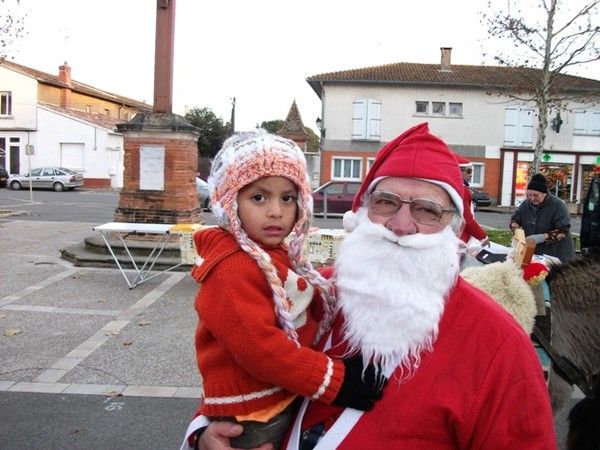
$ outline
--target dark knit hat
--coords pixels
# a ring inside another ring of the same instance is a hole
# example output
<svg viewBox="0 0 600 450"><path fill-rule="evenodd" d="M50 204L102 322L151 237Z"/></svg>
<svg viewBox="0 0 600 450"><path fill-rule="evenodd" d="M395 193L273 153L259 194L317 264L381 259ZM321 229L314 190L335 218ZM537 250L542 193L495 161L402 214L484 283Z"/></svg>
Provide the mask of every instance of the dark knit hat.
<svg viewBox="0 0 600 450"><path fill-rule="evenodd" d="M547 181L544 175L538 173L533 176L529 182L527 186L527 190L532 190L544 193L548 193L548 186Z"/></svg>

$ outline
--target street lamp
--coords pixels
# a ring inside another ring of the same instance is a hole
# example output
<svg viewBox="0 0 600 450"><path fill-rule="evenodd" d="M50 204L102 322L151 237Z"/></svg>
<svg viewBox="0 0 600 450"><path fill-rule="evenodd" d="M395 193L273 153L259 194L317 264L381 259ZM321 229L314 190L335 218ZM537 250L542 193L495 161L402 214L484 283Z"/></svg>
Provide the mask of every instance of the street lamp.
<svg viewBox="0 0 600 450"><path fill-rule="evenodd" d="M319 130L322 130L322 121L320 117L317 117L316 121L316 125Z"/></svg>

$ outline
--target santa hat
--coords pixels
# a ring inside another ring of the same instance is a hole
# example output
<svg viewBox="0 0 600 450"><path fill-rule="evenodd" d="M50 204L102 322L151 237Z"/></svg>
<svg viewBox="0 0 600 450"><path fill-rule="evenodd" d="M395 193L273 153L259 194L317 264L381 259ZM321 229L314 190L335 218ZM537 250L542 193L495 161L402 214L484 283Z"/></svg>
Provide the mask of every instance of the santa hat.
<svg viewBox="0 0 600 450"><path fill-rule="evenodd" d="M354 199L352 211L356 212L361 205L362 197L372 191L380 180L387 177L396 177L415 178L441 186L447 192L459 213L463 214L463 202L462 198L463 186L463 180L454 154L444 142L430 133L427 123L422 123L406 131L383 147L378 153L375 160Z"/></svg>
<svg viewBox="0 0 600 450"><path fill-rule="evenodd" d="M458 164L461 169L465 168L472 167L472 163L468 160L462 156L456 153L454 154Z"/></svg>
<svg viewBox="0 0 600 450"><path fill-rule="evenodd" d="M548 186L547 181L543 174L537 174L533 175L527 186L527 190L532 190L543 193L548 193Z"/></svg>
<svg viewBox="0 0 600 450"><path fill-rule="evenodd" d="M298 211L292 240L288 243L288 252L293 269L318 288L324 300L325 313L320 332L329 326L333 312L333 291L329 283L317 272L303 255L303 244L310 226L313 204L312 193L303 152L293 141L268 133L261 128L250 132L239 133L226 140L214 159L208 179L208 184L211 200L211 209L220 226L231 233L244 251L256 261L263 271L273 290L273 298L278 320L290 338L297 342L297 334L289 313L286 295L269 256L257 243L250 239L242 227L238 214L237 196L240 189L261 178L273 176L285 177L296 185L298 192Z"/></svg>

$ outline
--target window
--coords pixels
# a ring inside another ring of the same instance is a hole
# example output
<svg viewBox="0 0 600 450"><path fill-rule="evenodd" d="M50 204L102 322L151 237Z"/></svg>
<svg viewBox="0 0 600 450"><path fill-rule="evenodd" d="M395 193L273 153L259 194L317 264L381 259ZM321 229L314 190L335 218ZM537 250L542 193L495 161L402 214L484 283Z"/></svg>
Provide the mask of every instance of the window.
<svg viewBox="0 0 600 450"><path fill-rule="evenodd" d="M482 163L472 163L473 171L471 180L470 184L474 187L483 187L484 183L484 164Z"/></svg>
<svg viewBox="0 0 600 450"><path fill-rule="evenodd" d="M445 103L443 102L432 102L432 111L433 115L445 115Z"/></svg>
<svg viewBox="0 0 600 450"><path fill-rule="evenodd" d="M454 103L450 102L448 111L450 116L458 117L462 117L462 103Z"/></svg>
<svg viewBox="0 0 600 450"><path fill-rule="evenodd" d="M361 163L363 161L359 158L333 158L333 168L332 179L343 180L361 180Z"/></svg>
<svg viewBox="0 0 600 450"><path fill-rule="evenodd" d="M357 140L370 140L379 141L381 137L380 134L381 110L381 102L371 99L358 99L353 102L353 115L352 122L353 124L352 139Z"/></svg>
<svg viewBox="0 0 600 450"><path fill-rule="evenodd" d="M375 161L375 158L370 157L368 158L367 159L367 171L370 170Z"/></svg>
<svg viewBox="0 0 600 450"><path fill-rule="evenodd" d="M416 114L421 114L428 115L429 113L429 102L425 101L416 101Z"/></svg>
<svg viewBox="0 0 600 450"><path fill-rule="evenodd" d="M1 91L0 94L0 116L11 116L12 114L12 103L11 92L7 91Z"/></svg>
<svg viewBox="0 0 600 450"><path fill-rule="evenodd" d="M579 110L575 111L575 119L574 134L599 135L600 133L600 110L586 109L588 110Z"/></svg>

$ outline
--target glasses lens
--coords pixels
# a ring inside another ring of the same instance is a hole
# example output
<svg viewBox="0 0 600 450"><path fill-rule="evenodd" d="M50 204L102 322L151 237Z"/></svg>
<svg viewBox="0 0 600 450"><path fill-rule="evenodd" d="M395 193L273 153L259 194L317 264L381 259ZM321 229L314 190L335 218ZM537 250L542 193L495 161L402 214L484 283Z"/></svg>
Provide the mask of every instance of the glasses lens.
<svg viewBox="0 0 600 450"><path fill-rule="evenodd" d="M431 201L419 199L412 200L411 209L412 216L418 223L430 225L439 223L442 217L444 211L442 206L439 204Z"/></svg>
<svg viewBox="0 0 600 450"><path fill-rule="evenodd" d="M385 216L391 216L395 214L399 210L402 205L402 202L400 198L392 194L380 191L375 191L377 192L372 193L370 197L373 210L378 214Z"/></svg>

